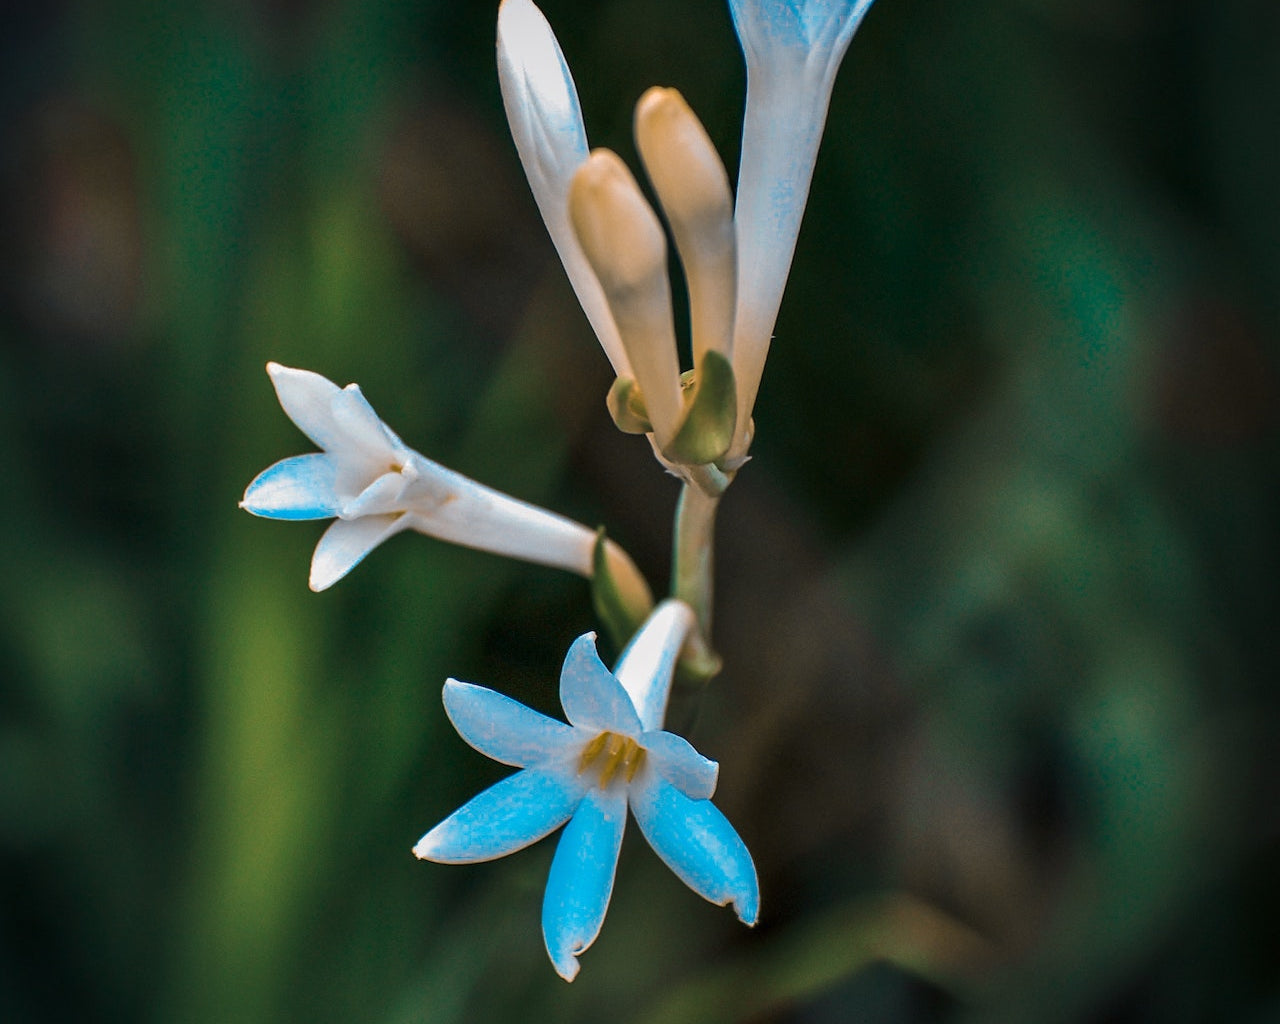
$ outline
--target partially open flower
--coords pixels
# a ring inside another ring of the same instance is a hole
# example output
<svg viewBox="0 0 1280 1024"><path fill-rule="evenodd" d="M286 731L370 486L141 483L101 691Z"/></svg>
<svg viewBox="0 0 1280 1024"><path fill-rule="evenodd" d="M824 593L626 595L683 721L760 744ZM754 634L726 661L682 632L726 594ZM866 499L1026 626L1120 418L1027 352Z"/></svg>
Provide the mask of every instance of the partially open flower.
<svg viewBox="0 0 1280 1024"><path fill-rule="evenodd" d="M321 591L339 580L380 543L402 530L412 529L449 542L568 570L591 579L597 534L581 524L496 491L428 459L408 447L380 419L354 383L341 389L318 373L269 363L267 368L285 413L322 451L281 460L258 475L248 486L240 506L258 516L288 520L335 519L316 546L311 566L310 587ZM651 606L647 585L624 552L607 540L605 555L616 586L637 606Z"/></svg>

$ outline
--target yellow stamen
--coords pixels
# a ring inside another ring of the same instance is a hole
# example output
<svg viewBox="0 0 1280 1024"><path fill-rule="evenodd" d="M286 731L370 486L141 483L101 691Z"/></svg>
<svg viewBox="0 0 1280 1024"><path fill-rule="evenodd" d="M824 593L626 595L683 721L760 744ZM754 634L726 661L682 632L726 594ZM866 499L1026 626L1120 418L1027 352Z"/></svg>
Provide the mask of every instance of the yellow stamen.
<svg viewBox="0 0 1280 1024"><path fill-rule="evenodd" d="M643 763L646 755L646 749L637 745L632 756L626 761L624 773L625 779L629 784L633 779Z"/></svg>
<svg viewBox="0 0 1280 1024"><path fill-rule="evenodd" d="M628 783L632 781L643 763L646 750L630 738L607 731L600 734L584 747L579 759L578 774L582 774L595 763L599 768L599 786L606 789L620 771Z"/></svg>
<svg viewBox="0 0 1280 1024"><path fill-rule="evenodd" d="M582 775L601 752L612 734L608 732L602 732L589 743L583 750L579 760L578 774Z"/></svg>

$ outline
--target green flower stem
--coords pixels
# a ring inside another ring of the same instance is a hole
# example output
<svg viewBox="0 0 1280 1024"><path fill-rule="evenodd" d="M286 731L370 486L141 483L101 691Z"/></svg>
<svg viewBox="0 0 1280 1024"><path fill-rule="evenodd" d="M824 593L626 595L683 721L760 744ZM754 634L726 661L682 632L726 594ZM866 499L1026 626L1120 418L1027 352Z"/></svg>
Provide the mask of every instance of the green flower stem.
<svg viewBox="0 0 1280 1024"><path fill-rule="evenodd" d="M715 517L720 498L719 494L711 494L699 486L685 483L676 509L673 578L673 595L689 604L695 612L703 640L710 642L713 599L713 554Z"/></svg>

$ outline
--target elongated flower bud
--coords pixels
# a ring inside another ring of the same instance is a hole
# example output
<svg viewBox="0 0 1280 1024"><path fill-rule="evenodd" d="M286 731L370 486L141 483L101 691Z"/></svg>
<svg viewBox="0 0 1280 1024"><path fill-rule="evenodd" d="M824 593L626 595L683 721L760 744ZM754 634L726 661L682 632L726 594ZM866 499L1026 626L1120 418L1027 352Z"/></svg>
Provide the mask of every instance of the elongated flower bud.
<svg viewBox="0 0 1280 1024"><path fill-rule="evenodd" d="M569 214L579 242L604 291L660 447L669 442L678 428L683 412L667 264L666 242L662 227L625 164L610 150L596 149L574 176L569 193Z"/></svg>
<svg viewBox="0 0 1280 1024"><path fill-rule="evenodd" d="M640 98L635 113L635 139L647 173L669 223L686 275L690 299L692 343L695 367L699 366L707 349L731 356L735 296L736 254L732 199L727 172L702 124L676 89L653 87Z"/></svg>

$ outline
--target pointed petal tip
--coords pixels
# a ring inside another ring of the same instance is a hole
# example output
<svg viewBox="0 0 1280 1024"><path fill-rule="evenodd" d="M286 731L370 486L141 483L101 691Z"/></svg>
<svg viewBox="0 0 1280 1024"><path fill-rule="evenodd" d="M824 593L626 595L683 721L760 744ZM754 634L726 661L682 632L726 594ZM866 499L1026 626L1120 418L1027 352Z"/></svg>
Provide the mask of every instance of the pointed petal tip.
<svg viewBox="0 0 1280 1024"><path fill-rule="evenodd" d="M348 566L340 571L335 572L333 565L327 564L318 566L314 558L313 559L308 581L309 588L312 592L319 593L329 589L346 575L355 564Z"/></svg>
<svg viewBox="0 0 1280 1024"><path fill-rule="evenodd" d="M574 952L563 958L552 960L556 973L565 981L571 983L576 977L580 969L580 964Z"/></svg>
<svg viewBox="0 0 1280 1024"><path fill-rule="evenodd" d="M757 890L753 890L749 893L743 894L741 898L736 898L731 901L732 908L740 922L748 927L754 928L758 924L759 910L759 896Z"/></svg>

